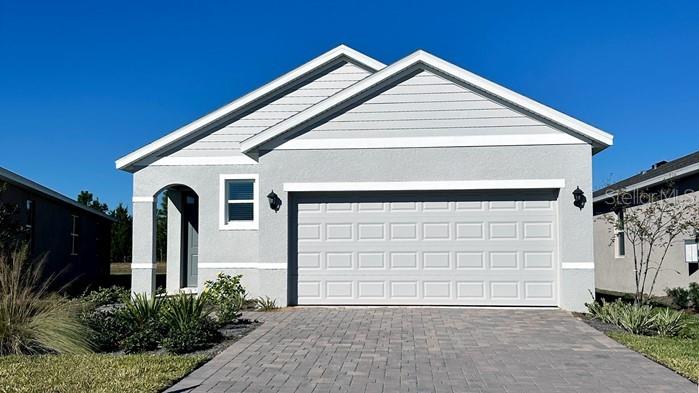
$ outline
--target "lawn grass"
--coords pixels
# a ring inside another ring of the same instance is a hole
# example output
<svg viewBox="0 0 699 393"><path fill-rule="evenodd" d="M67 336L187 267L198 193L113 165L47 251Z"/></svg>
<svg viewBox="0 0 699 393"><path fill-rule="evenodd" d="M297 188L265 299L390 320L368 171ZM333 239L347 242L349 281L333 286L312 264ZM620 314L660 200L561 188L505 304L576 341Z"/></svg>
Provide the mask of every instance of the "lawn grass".
<svg viewBox="0 0 699 393"><path fill-rule="evenodd" d="M140 393L159 392L185 376L209 358L199 355L182 356L166 355L125 355L93 354L91 355L53 355L31 356L10 356L0 357L0 393L76 393L129 392Z"/></svg>
<svg viewBox="0 0 699 393"><path fill-rule="evenodd" d="M699 340L695 337L688 338L672 337L646 336L635 335L627 332L609 332L608 335L613 339L671 369L695 382L699 382Z"/></svg>

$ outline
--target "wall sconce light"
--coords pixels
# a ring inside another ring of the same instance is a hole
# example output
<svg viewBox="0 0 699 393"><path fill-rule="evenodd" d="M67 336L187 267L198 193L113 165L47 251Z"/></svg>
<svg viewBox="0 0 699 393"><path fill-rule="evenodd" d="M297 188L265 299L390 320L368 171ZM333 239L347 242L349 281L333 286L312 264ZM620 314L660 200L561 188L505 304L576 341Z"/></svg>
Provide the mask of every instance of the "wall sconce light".
<svg viewBox="0 0 699 393"><path fill-rule="evenodd" d="M583 209L586 203L587 199L583 191L578 186L573 192L574 200L573 204L581 210Z"/></svg>
<svg viewBox="0 0 699 393"><path fill-rule="evenodd" d="M276 193L272 190L267 196L269 203L270 208L276 212L278 212L282 204L281 200Z"/></svg>

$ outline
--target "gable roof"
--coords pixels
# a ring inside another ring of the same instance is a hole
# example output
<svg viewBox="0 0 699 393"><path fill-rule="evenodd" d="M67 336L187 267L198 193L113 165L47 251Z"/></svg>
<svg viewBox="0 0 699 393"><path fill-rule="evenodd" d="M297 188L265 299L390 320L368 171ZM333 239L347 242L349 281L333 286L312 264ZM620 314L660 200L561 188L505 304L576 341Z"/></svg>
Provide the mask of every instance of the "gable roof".
<svg viewBox="0 0 699 393"><path fill-rule="evenodd" d="M175 144L192 137L220 123L239 110L262 100L292 84L298 83L325 66L343 58L372 71L376 71L385 67L384 64L344 45L340 45L253 91L206 115L118 159L115 164L117 169L129 169L134 163L147 157L171 147Z"/></svg>
<svg viewBox="0 0 699 393"><path fill-rule="evenodd" d="M373 91L416 69L430 69L464 84L477 91L493 97L534 116L548 121L559 128L566 130L593 145L593 152L598 152L613 144L613 136L601 130L521 95L439 58L424 51L419 50L402 59L311 107L241 142L240 148L244 152L248 152L273 139L289 131L311 124L319 118L330 116L351 104L352 102L367 96Z"/></svg>
<svg viewBox="0 0 699 393"><path fill-rule="evenodd" d="M593 200L597 201L605 199L608 197L606 193L611 190L621 190L619 189L632 190L653 186L676 179L694 174L699 172L699 151L698 151L668 162L655 164L653 168L598 190L593 192Z"/></svg>
<svg viewBox="0 0 699 393"><path fill-rule="evenodd" d="M15 184L42 194L48 197L73 206L77 208L96 215L111 221L116 221L114 218L101 212L86 206L66 196L15 173L4 168L0 167L0 183L5 182Z"/></svg>

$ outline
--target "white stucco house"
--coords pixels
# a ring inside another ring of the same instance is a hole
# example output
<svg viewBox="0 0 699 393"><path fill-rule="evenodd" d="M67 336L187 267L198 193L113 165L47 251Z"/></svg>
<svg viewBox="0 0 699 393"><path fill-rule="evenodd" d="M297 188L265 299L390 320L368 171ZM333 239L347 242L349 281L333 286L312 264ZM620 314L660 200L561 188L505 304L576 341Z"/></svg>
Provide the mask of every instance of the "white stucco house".
<svg viewBox="0 0 699 393"><path fill-rule="evenodd" d="M219 109L115 161L117 168L133 173L134 238L132 273L133 292L154 291L154 195L169 189L167 291L200 289L219 272L241 275L252 296L268 295L283 305L437 305L557 306L569 310L582 310L594 285L592 205L574 206L574 189L592 194L591 156L612 144L613 136L420 50L388 65L341 45Z"/></svg>

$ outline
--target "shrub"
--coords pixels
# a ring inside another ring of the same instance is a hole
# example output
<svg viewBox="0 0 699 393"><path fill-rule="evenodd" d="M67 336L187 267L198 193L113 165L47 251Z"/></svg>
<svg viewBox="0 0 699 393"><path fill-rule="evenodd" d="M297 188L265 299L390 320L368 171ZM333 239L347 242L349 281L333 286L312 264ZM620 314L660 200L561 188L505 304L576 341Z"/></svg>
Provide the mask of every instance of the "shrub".
<svg viewBox="0 0 699 393"><path fill-rule="evenodd" d="M620 300L609 303L602 299L600 303L594 302L587 305L589 312L593 317L602 321L616 326L620 325L619 321L622 309L628 305Z"/></svg>
<svg viewBox="0 0 699 393"><path fill-rule="evenodd" d="M263 311L274 311L278 309L279 308L276 304L276 300L265 296L266 297L261 297L257 298L258 310Z"/></svg>
<svg viewBox="0 0 699 393"><path fill-rule="evenodd" d="M688 298L689 302L691 305L695 310L699 310L699 283L693 282L692 281L689 285L688 294Z"/></svg>
<svg viewBox="0 0 699 393"><path fill-rule="evenodd" d="M47 279L42 277L44 258L28 264L26 247L9 254L0 255L0 355L12 354L55 353L70 354L91 352L92 344L89 339L89 330L79 319L80 305L49 292L49 287L53 281L52 276Z"/></svg>
<svg viewBox="0 0 699 393"><path fill-rule="evenodd" d="M122 343L123 349L128 353L135 353L152 350L156 349L159 343L163 337L164 329L160 319L163 302L160 298L151 297L144 294L138 294L128 299L124 305L119 311L119 318L122 318L127 327L128 331Z"/></svg>
<svg viewBox="0 0 699 393"><path fill-rule="evenodd" d="M688 308L689 302L689 290L679 287L674 288L668 288L665 290L666 294L670 297L672 301L672 305L679 309L684 309Z"/></svg>
<svg viewBox="0 0 699 393"><path fill-rule="evenodd" d="M625 307L621 307L620 310L618 320L618 326L634 334L647 334L652 333L654 329L655 315L652 307L647 305L625 305Z"/></svg>
<svg viewBox="0 0 699 393"><path fill-rule="evenodd" d="M206 292L199 297L182 293L168 298L163 309L163 321L168 330L167 334L163 342L163 346L170 351L176 353L185 353L194 351L213 341L218 339L218 332L215 325L210 317L211 310L209 297Z"/></svg>
<svg viewBox="0 0 699 393"><path fill-rule="evenodd" d="M675 311L668 308L664 308L654 314L653 329L658 335L673 337L679 335L688 325L682 312Z"/></svg>
<svg viewBox="0 0 699 393"><path fill-rule="evenodd" d="M126 288L115 286L104 288L101 287L82 296L81 300L94 306L95 307L100 307L113 304L126 302L131 292Z"/></svg>
<svg viewBox="0 0 699 393"><path fill-rule="evenodd" d="M118 310L112 309L100 310L88 310L84 312L81 318L84 324L92 330L91 339L97 350L107 352L118 350L122 342L130 331L129 325Z"/></svg>
<svg viewBox="0 0 699 393"><path fill-rule="evenodd" d="M126 353L130 354L151 351L157 349L160 342L163 338L162 327L159 321L155 320L151 320L141 325L135 329L131 325L128 333L120 344Z"/></svg>
<svg viewBox="0 0 699 393"><path fill-rule="evenodd" d="M225 323L230 322L239 317L242 307L245 303L247 294L241 283L242 275L231 276L223 273L218 273L216 281L206 281L205 286L206 290L211 297L212 302L217 308L217 315L220 322Z"/></svg>

